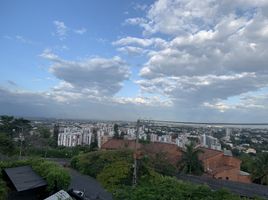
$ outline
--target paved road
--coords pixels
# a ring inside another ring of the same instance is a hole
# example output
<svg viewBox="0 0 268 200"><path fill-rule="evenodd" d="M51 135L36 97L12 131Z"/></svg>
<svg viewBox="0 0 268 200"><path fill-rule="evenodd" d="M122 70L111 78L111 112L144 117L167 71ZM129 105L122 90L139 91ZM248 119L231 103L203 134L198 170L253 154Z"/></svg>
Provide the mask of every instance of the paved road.
<svg viewBox="0 0 268 200"><path fill-rule="evenodd" d="M253 197L258 196L268 200L268 187L263 185L260 185L252 183L244 183L236 182L225 180L215 179L203 176L199 176L187 175L177 174L177 178L185 181L189 181L196 184L205 184L216 190L220 189L225 188L229 190L234 193L238 194L238 195L252 198Z"/></svg>
<svg viewBox="0 0 268 200"><path fill-rule="evenodd" d="M71 178L71 183L69 187L69 189L73 188L75 190L84 191L86 196L89 200L112 200L112 195L106 191L105 190L96 179L93 178L89 176L81 174L81 173L71 168L65 168L70 172ZM47 159L58 163L63 166L67 166L70 165L70 161L69 159L51 158L47 158Z"/></svg>
<svg viewBox="0 0 268 200"><path fill-rule="evenodd" d="M85 175L82 174L73 169L69 168L67 169L69 170L72 180L71 178L71 183L69 187L69 189L72 188L75 190L77 190L84 191L87 198L88 198L91 200L112 200L112 195L104 190L102 186L93 178L89 176Z"/></svg>

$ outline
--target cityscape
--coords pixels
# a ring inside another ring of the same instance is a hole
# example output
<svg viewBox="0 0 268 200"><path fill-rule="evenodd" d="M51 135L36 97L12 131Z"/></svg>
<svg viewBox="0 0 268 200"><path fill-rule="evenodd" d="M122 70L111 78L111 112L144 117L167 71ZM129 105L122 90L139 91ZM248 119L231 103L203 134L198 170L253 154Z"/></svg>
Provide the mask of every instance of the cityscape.
<svg viewBox="0 0 268 200"><path fill-rule="evenodd" d="M142 0L56 0L37 1L33 0L0 0L0 188L0 200L263 200L268 199L268 5L268 0Z"/></svg>

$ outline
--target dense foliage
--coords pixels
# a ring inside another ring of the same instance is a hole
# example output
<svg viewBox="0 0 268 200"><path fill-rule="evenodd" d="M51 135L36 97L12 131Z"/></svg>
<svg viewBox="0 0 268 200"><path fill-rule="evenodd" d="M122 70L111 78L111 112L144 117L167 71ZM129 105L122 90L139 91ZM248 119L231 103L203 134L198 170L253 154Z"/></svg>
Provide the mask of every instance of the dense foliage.
<svg viewBox="0 0 268 200"><path fill-rule="evenodd" d="M151 200L195 200L238 200L243 199L236 195L234 195L229 192L225 190L212 191L209 187L201 185L196 185L180 181L175 178L163 176L158 174L154 174L143 178L140 182L138 186L134 187L124 186L126 187L117 188L117 190L114 190L114 199L119 200L126 200L124 199L133 200L138 200L142 199Z"/></svg>
<svg viewBox="0 0 268 200"><path fill-rule="evenodd" d="M0 131L0 154L11 155L14 153L14 144L12 140L13 139L10 139L5 133L1 133Z"/></svg>
<svg viewBox="0 0 268 200"><path fill-rule="evenodd" d="M104 167L118 161L124 161L128 163L132 163L132 152L130 151L95 151L97 152L92 152L84 154L79 155L74 157L71 162L71 166L85 174L89 175L96 178L98 174L100 174Z"/></svg>
<svg viewBox="0 0 268 200"><path fill-rule="evenodd" d="M132 181L131 176L132 178L132 168L130 163L126 161L116 161L104 167L104 169L97 175L97 179L104 187L110 191L113 191L120 187L124 186L125 185L130 185Z"/></svg>
<svg viewBox="0 0 268 200"><path fill-rule="evenodd" d="M262 153L258 155L253 162L252 175L253 178L256 183L259 183L264 185L268 185L268 153Z"/></svg>
<svg viewBox="0 0 268 200"><path fill-rule="evenodd" d="M32 166L33 170L46 180L48 184L47 190L50 192L51 191L63 189L67 189L70 183L70 176L69 174L64 168L57 164L53 162L48 161L41 159L28 159L30 160L10 161L1 161L0 164L0 198L7 199L4 197L6 197L8 190L3 179L2 169L21 166L29 165Z"/></svg>
<svg viewBox="0 0 268 200"><path fill-rule="evenodd" d="M195 148L195 146L193 142L192 142L188 145L186 145L186 149L187 150L183 151L182 159L179 162L178 164L182 172L186 173L199 175L202 174L203 170L202 162L199 159L199 154L203 153L202 150Z"/></svg>
<svg viewBox="0 0 268 200"><path fill-rule="evenodd" d="M138 183L134 188L132 185L132 176L133 172L132 161L132 151L121 151L117 150L115 151L104 151L92 152L75 156L72 160L71 165L83 173L97 178L97 179L107 190L113 194L115 200L138 200L142 199L151 200L185 200L183 199L192 200L239 200L244 199L225 190L213 191L208 186L196 185L181 181L169 176L160 175L158 171L161 163L163 155L156 156L155 159L145 156L138 161ZM165 169L160 172L165 175ZM161 168L165 168L163 161Z"/></svg>
<svg viewBox="0 0 268 200"><path fill-rule="evenodd" d="M14 134L31 129L30 121L22 118L14 118L13 116L9 116L3 115L5 116L0 116L1 121L0 132L4 132L5 133L11 138L15 135Z"/></svg>
<svg viewBox="0 0 268 200"><path fill-rule="evenodd" d="M79 146L75 146L77 147L58 147L54 148L36 147L29 147L24 149L23 155L38 156L42 157L55 158L71 158L74 156L78 155L79 153L83 153L90 152L91 150L89 146L83 146L85 147Z"/></svg>
<svg viewBox="0 0 268 200"><path fill-rule="evenodd" d="M241 170L249 172L251 175L251 177L252 181L259 184L268 185L268 153L259 153L255 156L256 155L251 155L243 153L239 158L242 160L241 166Z"/></svg>

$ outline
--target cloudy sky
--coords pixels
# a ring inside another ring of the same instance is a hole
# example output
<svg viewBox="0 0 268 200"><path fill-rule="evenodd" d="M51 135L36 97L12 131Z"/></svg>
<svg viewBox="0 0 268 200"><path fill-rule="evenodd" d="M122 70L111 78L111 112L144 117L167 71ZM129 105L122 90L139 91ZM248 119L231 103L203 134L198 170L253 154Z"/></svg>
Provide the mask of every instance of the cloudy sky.
<svg viewBox="0 0 268 200"><path fill-rule="evenodd" d="M148 1L104 0L56 0L37 1L33 0L0 0L0 114L48 117L97 119L132 120L139 118L184 121L211 122L268 122L268 0L166 0Z"/></svg>

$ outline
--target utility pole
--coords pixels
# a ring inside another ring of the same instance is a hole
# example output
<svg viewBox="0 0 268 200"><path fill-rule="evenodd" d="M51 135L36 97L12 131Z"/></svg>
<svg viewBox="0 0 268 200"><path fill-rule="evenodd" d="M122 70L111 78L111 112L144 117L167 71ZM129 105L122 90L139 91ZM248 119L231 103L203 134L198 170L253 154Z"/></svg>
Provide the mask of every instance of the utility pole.
<svg viewBox="0 0 268 200"><path fill-rule="evenodd" d="M136 186L137 182L137 155L138 155L137 151L139 139L139 131L140 121L138 118L136 126L136 138L135 143L134 158L134 163L133 168L134 166L133 175L133 186Z"/></svg>

